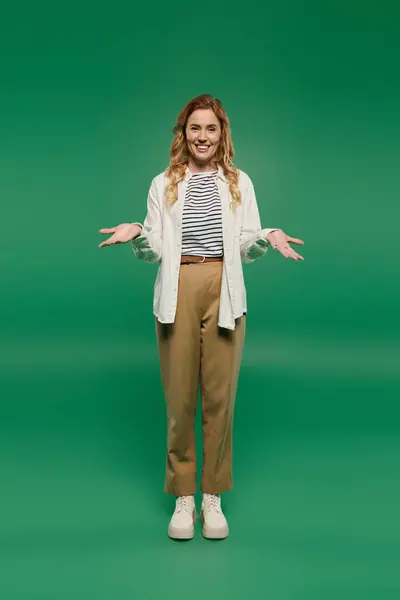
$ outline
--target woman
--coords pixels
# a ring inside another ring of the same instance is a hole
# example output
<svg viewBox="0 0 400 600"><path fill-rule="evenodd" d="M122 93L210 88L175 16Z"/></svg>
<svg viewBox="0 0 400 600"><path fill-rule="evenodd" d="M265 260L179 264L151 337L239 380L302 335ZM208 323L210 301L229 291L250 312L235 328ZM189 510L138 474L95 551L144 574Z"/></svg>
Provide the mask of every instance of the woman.
<svg viewBox="0 0 400 600"><path fill-rule="evenodd" d="M170 151L170 165L152 180L147 201L147 212L144 223L125 223L113 228L99 230L103 234L113 234L99 246L130 242L136 258L159 265L154 288L153 308L162 381L167 407L168 432L167 437L165 492L176 496L175 510L169 522L168 533L170 537L181 539L193 538L196 515L194 499L196 488L196 464L194 426L199 383L202 406L203 464L201 487L203 493L200 516L203 524L203 536L210 538L225 538L229 532L228 524L222 510L220 494L232 488L232 432L234 404L245 332L247 307L242 262L249 263L264 255L270 245L287 258L303 259L288 243L303 244L302 240L290 237L280 229L262 229L253 185L247 174L233 166L234 151L232 144L229 120L219 100L205 93L189 101L179 115L173 131L175 135Z"/></svg>

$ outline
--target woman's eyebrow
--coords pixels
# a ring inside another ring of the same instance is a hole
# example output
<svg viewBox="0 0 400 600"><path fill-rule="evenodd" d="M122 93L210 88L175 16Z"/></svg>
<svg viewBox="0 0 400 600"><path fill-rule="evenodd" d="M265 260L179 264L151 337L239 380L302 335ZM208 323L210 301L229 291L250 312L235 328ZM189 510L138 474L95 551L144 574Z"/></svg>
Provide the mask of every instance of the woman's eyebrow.
<svg viewBox="0 0 400 600"><path fill-rule="evenodd" d="M207 127L217 127L217 125L213 123L209 123L211 124L207 124ZM191 123L190 126L200 126L199 124L195 123Z"/></svg>

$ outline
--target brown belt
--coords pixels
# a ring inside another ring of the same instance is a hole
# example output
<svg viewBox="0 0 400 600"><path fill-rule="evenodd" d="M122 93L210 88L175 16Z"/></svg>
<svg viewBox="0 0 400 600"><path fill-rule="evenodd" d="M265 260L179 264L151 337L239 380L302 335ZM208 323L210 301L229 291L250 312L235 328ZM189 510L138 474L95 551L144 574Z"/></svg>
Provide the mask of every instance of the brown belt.
<svg viewBox="0 0 400 600"><path fill-rule="evenodd" d="M181 264L198 263L210 262L223 261L223 256L212 257L208 257L191 255L181 255Z"/></svg>

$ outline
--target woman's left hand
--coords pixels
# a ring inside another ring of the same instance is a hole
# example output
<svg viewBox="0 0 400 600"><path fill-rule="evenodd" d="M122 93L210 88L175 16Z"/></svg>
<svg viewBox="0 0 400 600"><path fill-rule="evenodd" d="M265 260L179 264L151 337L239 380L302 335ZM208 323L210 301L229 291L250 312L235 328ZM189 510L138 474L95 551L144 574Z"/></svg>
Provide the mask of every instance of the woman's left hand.
<svg viewBox="0 0 400 600"><path fill-rule="evenodd" d="M291 258L297 261L299 259L304 260L304 257L296 252L289 246L289 242L302 245L304 244L304 241L300 239L291 237L284 233L281 229L277 229L267 235L267 239L273 248L278 249L281 254L286 258Z"/></svg>

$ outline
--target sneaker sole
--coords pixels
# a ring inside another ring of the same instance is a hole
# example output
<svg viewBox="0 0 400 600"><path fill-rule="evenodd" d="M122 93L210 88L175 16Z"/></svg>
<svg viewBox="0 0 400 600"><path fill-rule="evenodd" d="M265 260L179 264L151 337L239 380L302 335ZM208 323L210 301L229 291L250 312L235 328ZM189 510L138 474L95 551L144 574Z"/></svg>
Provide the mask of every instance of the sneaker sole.
<svg viewBox="0 0 400 600"><path fill-rule="evenodd" d="M202 534L204 538L211 539L225 539L229 534L229 529L228 525L222 528L212 528L206 525L204 519L203 510L200 514L200 519L203 525L202 530Z"/></svg>
<svg viewBox="0 0 400 600"><path fill-rule="evenodd" d="M185 540L186 539L192 539L195 534L195 523L197 519L197 514L195 509L193 512L193 523L190 528L184 529L177 528L171 525L168 526L168 536L173 539Z"/></svg>

